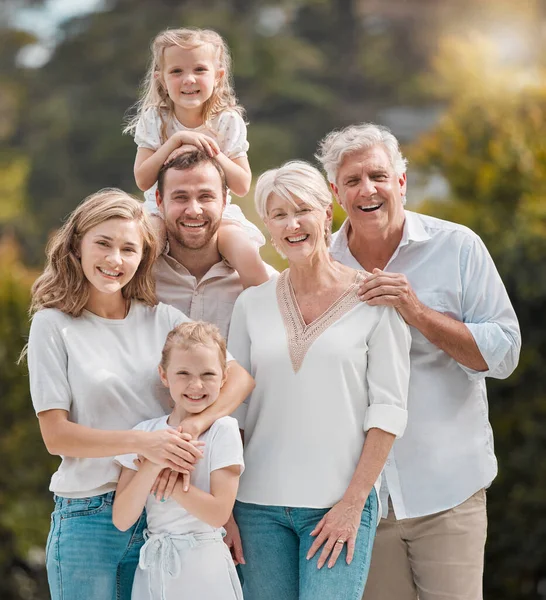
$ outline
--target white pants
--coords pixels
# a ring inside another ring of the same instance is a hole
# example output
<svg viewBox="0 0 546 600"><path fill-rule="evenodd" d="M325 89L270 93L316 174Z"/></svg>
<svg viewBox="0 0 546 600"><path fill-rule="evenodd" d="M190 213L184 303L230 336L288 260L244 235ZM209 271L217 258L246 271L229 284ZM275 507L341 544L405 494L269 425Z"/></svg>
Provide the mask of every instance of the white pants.
<svg viewBox="0 0 546 600"><path fill-rule="evenodd" d="M213 533L177 535L161 534L147 535L147 540L141 550L139 565L136 570L132 593L132 600L242 600L243 596L239 580L230 553L219 532Z"/></svg>

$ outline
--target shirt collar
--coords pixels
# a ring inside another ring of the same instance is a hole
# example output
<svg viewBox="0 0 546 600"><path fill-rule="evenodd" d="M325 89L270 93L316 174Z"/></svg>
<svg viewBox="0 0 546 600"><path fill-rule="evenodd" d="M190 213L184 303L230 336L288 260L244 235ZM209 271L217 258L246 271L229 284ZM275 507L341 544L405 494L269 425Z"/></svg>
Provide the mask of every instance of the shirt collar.
<svg viewBox="0 0 546 600"><path fill-rule="evenodd" d="M223 257L222 260L212 266L201 280L201 281L213 277L226 276L231 274L235 271ZM168 240L166 240L164 248L161 254L166 261L179 265L183 268L187 275L191 275L188 269L181 263L169 254L170 250L170 246Z"/></svg>
<svg viewBox="0 0 546 600"><path fill-rule="evenodd" d="M402 238L398 248L406 245L412 242L421 242L430 239L430 236L424 227L418 214L411 211L405 210L405 219ZM343 255L348 249L348 231L350 224L348 217L343 223L339 230L334 235L331 247L331 254L335 257Z"/></svg>

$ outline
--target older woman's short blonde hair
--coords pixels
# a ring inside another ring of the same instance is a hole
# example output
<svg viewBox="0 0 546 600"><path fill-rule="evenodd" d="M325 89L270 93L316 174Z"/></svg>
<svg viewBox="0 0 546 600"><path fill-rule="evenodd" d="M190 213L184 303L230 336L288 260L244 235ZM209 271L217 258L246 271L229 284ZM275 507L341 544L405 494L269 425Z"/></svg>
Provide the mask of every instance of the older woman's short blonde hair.
<svg viewBox="0 0 546 600"><path fill-rule="evenodd" d="M320 171L305 161L290 161L278 168L266 171L258 179L255 191L255 205L258 215L265 221L267 217L267 203L271 195L274 194L297 206L297 199L316 209L325 210L332 204L332 196L327 183Z"/></svg>
<svg viewBox="0 0 546 600"><path fill-rule="evenodd" d="M142 258L135 275L122 289L123 297L137 299L149 305L157 304L154 281L152 271L157 253L157 243L152 227L140 201L119 189L113 188L106 188L86 198L69 216L67 220L51 239L46 250L46 264L44 270L32 287L31 313L44 308L56 308L75 317L81 314L88 300L89 288L79 257L80 244L83 237L89 230L111 219L125 219L137 222L143 239Z"/></svg>
<svg viewBox="0 0 546 600"><path fill-rule="evenodd" d="M362 123L357 125L352 125L340 130L335 130L328 134L319 144L319 148L316 157L321 163L330 182L335 184L339 170L344 159L347 155L376 146L384 146L396 175L400 176L406 173L407 161L402 154L398 141L388 128L371 123Z"/></svg>

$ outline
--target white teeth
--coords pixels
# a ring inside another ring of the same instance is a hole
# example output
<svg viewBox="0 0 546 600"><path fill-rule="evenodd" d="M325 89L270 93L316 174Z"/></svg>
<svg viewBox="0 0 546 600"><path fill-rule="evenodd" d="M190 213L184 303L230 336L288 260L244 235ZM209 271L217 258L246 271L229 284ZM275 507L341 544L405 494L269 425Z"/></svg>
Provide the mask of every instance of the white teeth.
<svg viewBox="0 0 546 600"><path fill-rule="evenodd" d="M114 277L118 277L121 276L122 273L120 273L108 271L107 270L100 267L98 267L98 270L104 274L108 276Z"/></svg>
<svg viewBox="0 0 546 600"><path fill-rule="evenodd" d="M181 224L185 227L198 228L203 226L207 223L190 223L186 222Z"/></svg>
<svg viewBox="0 0 546 600"><path fill-rule="evenodd" d="M195 396L187 394L187 397L193 400L199 400L203 398L205 396L203 395Z"/></svg>
<svg viewBox="0 0 546 600"><path fill-rule="evenodd" d="M370 212L377 209L381 207L382 204L375 204L377 205L364 206L366 207L362 206L358 207L361 208L359 209L365 212Z"/></svg>
<svg viewBox="0 0 546 600"><path fill-rule="evenodd" d="M289 237L287 238L289 242L293 243L305 240L308 236L308 234L304 234L296 237Z"/></svg>

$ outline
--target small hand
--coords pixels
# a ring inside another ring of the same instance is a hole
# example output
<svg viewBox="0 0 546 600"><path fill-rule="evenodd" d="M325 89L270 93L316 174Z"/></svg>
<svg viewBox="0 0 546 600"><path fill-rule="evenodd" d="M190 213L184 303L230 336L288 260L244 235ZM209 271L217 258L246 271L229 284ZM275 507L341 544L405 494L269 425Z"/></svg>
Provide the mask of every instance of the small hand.
<svg viewBox="0 0 546 600"><path fill-rule="evenodd" d="M230 550L233 560L235 565L242 564L246 564L243 553L242 543L238 526L237 525L232 514L224 527L226 531L226 536L224 537L224 541Z"/></svg>
<svg viewBox="0 0 546 600"><path fill-rule="evenodd" d="M167 164L182 154L190 152L195 151L196 147L190 144L184 144L173 151L164 162L165 166Z"/></svg>
<svg viewBox="0 0 546 600"><path fill-rule="evenodd" d="M213 157L220 153L220 149L216 141L211 137L203 133L183 131L180 131L175 134L181 145L190 145L205 152L210 156Z"/></svg>
<svg viewBox="0 0 546 600"><path fill-rule="evenodd" d="M158 501L163 501L168 499L171 495L174 489L179 476L185 476L189 478L189 471L184 471L180 472L165 468L160 472L155 481L150 492L151 494L155 496Z"/></svg>
<svg viewBox="0 0 546 600"><path fill-rule="evenodd" d="M419 300L405 275L397 273L384 272L376 268L365 280L361 285L359 291L359 299L373 306L378 305L387 305L396 308L407 323L411 325L417 322L425 307Z"/></svg>
<svg viewBox="0 0 546 600"><path fill-rule="evenodd" d="M341 500L330 509L317 525L310 535L316 537L307 555L307 560L313 557L324 543L324 546L317 563L317 568L321 569L330 555L327 568L333 568L345 544L347 544L346 564L351 564L354 554L354 549L362 512L356 505Z"/></svg>

